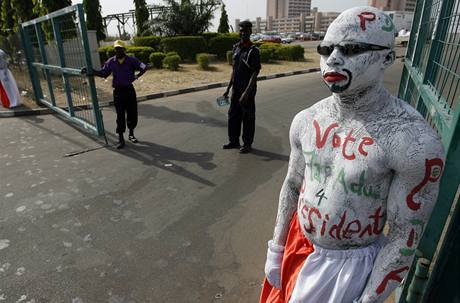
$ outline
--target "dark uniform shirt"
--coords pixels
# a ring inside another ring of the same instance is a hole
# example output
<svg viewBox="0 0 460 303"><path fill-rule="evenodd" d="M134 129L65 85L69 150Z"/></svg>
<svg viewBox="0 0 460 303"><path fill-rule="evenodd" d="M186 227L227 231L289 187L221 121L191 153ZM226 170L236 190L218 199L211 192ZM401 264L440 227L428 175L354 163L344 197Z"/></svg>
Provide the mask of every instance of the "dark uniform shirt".
<svg viewBox="0 0 460 303"><path fill-rule="evenodd" d="M256 46L251 43L247 46L243 46L241 42L234 45L233 52L233 58L232 62L233 70L233 89L239 93L243 93L247 87L250 81L251 76L254 72L258 72L261 68L260 61L260 54L259 50ZM247 92L251 95L256 93L256 86L255 84L252 91Z"/></svg>

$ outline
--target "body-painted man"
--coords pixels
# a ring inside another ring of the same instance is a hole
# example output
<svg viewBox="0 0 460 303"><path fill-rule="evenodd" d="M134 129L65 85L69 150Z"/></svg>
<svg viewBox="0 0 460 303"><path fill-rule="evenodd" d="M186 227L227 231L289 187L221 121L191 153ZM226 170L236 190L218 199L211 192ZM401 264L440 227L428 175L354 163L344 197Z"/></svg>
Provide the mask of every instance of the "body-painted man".
<svg viewBox="0 0 460 303"><path fill-rule="evenodd" d="M383 71L394 62L394 27L390 18L382 12L372 7L355 7L344 12L330 25L323 42L317 47L321 58L321 71L324 81L333 94L296 115L290 129L291 152L287 175L282 187L273 239L269 241L265 268L266 278L260 302L324 303L383 302L407 274L425 223L428 219L438 194L439 179L443 168L443 148L437 135L418 112L405 102L394 97L383 87ZM387 236L382 235L385 222L389 228Z"/></svg>
<svg viewBox="0 0 460 303"><path fill-rule="evenodd" d="M11 72L8 68L7 56L5 52L0 49L0 100L3 107L8 108L12 108L20 105L21 101L19 91L14 77Z"/></svg>

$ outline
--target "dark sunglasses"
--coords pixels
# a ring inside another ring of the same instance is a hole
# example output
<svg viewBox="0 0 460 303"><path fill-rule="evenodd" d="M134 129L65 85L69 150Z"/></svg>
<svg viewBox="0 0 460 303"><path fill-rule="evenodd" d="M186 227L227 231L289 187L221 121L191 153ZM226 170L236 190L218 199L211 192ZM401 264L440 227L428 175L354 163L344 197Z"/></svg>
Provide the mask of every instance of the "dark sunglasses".
<svg viewBox="0 0 460 303"><path fill-rule="evenodd" d="M338 48L343 55L347 56L351 56L363 53L369 51L375 51L389 49L391 48L387 47L371 44L355 42L341 42L337 44L321 44L317 46L317 51L320 55L329 56L333 52L335 48Z"/></svg>

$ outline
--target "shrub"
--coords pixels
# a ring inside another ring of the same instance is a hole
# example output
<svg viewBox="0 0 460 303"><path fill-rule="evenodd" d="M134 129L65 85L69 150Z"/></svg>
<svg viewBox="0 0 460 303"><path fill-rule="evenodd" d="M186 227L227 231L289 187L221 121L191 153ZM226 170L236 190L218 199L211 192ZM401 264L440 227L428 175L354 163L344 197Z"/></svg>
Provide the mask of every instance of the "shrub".
<svg viewBox="0 0 460 303"><path fill-rule="evenodd" d="M133 38L134 44L134 46L146 46L154 48L155 50L159 50L162 37L154 36L146 36L144 37L135 37Z"/></svg>
<svg viewBox="0 0 460 303"><path fill-rule="evenodd" d="M162 62L163 60L166 56L167 55L161 52L155 52L149 55L151 56L149 57L150 61L155 68L161 68L163 67Z"/></svg>
<svg viewBox="0 0 460 303"><path fill-rule="evenodd" d="M179 57L179 54L177 52L173 51L169 52L168 53L167 51L166 56L171 56L178 55Z"/></svg>
<svg viewBox="0 0 460 303"><path fill-rule="evenodd" d="M205 53L201 53L196 55L196 60L198 64L201 68L205 70L208 69L212 59L214 56L211 54Z"/></svg>
<svg viewBox="0 0 460 303"><path fill-rule="evenodd" d="M164 66L170 70L175 71L177 71L179 67L179 64L181 60L181 57L177 55L173 55L171 56L167 56L162 60L163 66Z"/></svg>
<svg viewBox="0 0 460 303"><path fill-rule="evenodd" d="M161 44L165 53L173 51L177 52L179 56L183 59L190 60L194 60L197 53L201 53L205 51L206 45L205 39L201 36L179 36L175 37L170 37L161 39Z"/></svg>
<svg viewBox="0 0 460 303"><path fill-rule="evenodd" d="M218 58L223 59L225 60L227 51L232 50L234 45L235 44L239 41L239 37L233 34L224 34L226 35L222 35L212 38L209 43L209 52L213 54L216 54Z"/></svg>
<svg viewBox="0 0 460 303"><path fill-rule="evenodd" d="M233 61L233 51L230 50L226 52L226 58L229 65L232 65Z"/></svg>
<svg viewBox="0 0 460 303"><path fill-rule="evenodd" d="M220 33L210 32L206 32L201 34L205 40L206 44L206 51L209 51L209 43L211 39L223 35Z"/></svg>
<svg viewBox="0 0 460 303"><path fill-rule="evenodd" d="M145 63L149 62L149 60L150 54L154 52L155 51L152 47L134 46L129 46L126 48L126 52L128 53L132 53L136 58Z"/></svg>
<svg viewBox="0 0 460 303"><path fill-rule="evenodd" d="M277 53L278 57L279 60L296 61L300 61L304 60L304 49L302 46L298 45L290 45L288 46L282 46L282 47L278 49Z"/></svg>
<svg viewBox="0 0 460 303"><path fill-rule="evenodd" d="M113 46L109 45L105 46L103 46L98 48L98 51L101 63L104 63L110 58L107 53L108 49L111 48L113 49Z"/></svg>
<svg viewBox="0 0 460 303"><path fill-rule="evenodd" d="M279 60L279 50L282 46L280 44L272 43L265 43L260 46L260 50L265 50L270 53L269 58L269 60Z"/></svg>
<svg viewBox="0 0 460 303"><path fill-rule="evenodd" d="M136 57L136 58L145 63L149 62L149 57L152 52L154 52L154 49L150 47L131 46L127 46L126 49L126 54L132 56ZM115 51L114 46L110 45L108 46L100 47L98 50L100 56L101 62L106 62L107 60L115 55Z"/></svg>
<svg viewBox="0 0 460 303"><path fill-rule="evenodd" d="M115 56L115 50L113 46L109 46L111 47L108 47L106 52L107 58L111 58L111 57Z"/></svg>
<svg viewBox="0 0 460 303"><path fill-rule="evenodd" d="M268 49L262 49L264 48L260 49L260 62L263 63L269 63L272 57L272 51Z"/></svg>

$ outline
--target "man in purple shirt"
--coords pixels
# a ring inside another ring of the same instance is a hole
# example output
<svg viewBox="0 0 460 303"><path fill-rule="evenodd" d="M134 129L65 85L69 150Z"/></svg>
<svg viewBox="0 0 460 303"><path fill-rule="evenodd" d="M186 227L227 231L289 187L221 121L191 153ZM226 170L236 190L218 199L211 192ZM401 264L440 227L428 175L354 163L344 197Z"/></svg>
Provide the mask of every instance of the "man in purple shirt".
<svg viewBox="0 0 460 303"><path fill-rule="evenodd" d="M94 70L94 75L101 77L106 78L111 74L114 76L112 81L114 102L117 114L117 126L116 131L119 137L119 143L117 147L119 149L123 148L125 144L123 133L126 131L126 124L129 130L129 135L128 139L134 143L139 142L134 135L134 128L137 126L138 118L136 93L132 83L146 72L147 66L136 58L125 54L125 44L120 40L114 41L115 56L106 61L101 70ZM135 75L135 70L139 70L139 74ZM125 118L126 111L126 120Z"/></svg>

